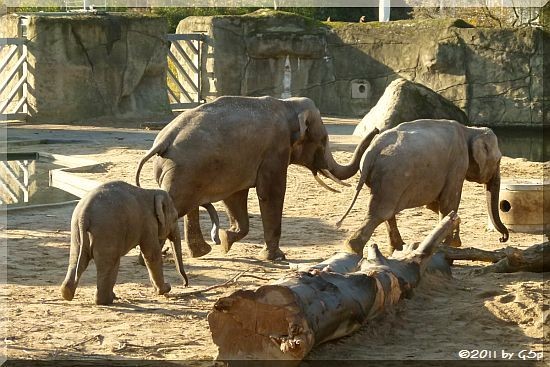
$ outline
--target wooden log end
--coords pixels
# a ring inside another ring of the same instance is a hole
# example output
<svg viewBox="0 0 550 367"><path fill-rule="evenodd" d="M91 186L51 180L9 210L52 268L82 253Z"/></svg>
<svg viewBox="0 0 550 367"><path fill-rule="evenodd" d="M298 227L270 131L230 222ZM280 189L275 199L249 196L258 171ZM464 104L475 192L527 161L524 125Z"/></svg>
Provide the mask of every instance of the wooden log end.
<svg viewBox="0 0 550 367"><path fill-rule="evenodd" d="M208 320L213 341L218 347L217 360L302 360L314 345L313 334L310 329L305 318L301 314L294 295L290 289L276 285L267 285L259 288L255 291L238 291L217 301L208 316Z"/></svg>

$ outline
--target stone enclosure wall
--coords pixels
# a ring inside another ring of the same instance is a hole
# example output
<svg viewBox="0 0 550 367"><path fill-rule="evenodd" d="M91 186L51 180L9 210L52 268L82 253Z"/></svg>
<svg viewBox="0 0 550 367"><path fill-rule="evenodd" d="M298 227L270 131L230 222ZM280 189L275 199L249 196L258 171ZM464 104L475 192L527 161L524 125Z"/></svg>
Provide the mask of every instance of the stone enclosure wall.
<svg viewBox="0 0 550 367"><path fill-rule="evenodd" d="M18 24L21 17L27 18L28 75L28 104L30 121L67 122L101 118L114 119L147 119L165 117L171 113L166 90L167 44L164 37L167 32L167 22L164 18L128 14L84 15L58 14L42 15L38 13L30 15L7 15L1 18L0 37L16 37L18 33Z"/></svg>
<svg viewBox="0 0 550 367"><path fill-rule="evenodd" d="M260 11L243 16L189 17L180 22L176 33L204 32L207 36L203 51L202 95L207 101L221 95L270 95L278 97L305 96L312 98L324 114L348 116L362 116L374 106L388 85L397 78L402 77L422 84L438 92L464 111L472 124L494 126L509 125L541 125L543 121L543 45L549 45L548 33L534 28L506 29L492 29L474 28L460 20L400 21L385 23L334 23L322 24L294 15L265 11Z"/></svg>

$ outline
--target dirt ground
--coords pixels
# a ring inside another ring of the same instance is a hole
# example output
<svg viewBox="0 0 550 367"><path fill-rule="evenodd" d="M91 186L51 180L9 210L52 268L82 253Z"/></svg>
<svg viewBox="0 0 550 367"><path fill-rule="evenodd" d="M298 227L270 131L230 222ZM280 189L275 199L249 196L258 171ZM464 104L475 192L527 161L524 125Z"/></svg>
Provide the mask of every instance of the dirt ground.
<svg viewBox="0 0 550 367"><path fill-rule="evenodd" d="M123 359L212 360L217 352L211 339L206 316L218 298L239 288L254 288L280 277L289 270L289 264L264 262L256 259L263 240L261 222L256 194L252 189L249 199L251 226L250 234L225 256L217 246L204 258L184 258L191 287L184 288L170 259L165 259L165 275L173 288L168 297L154 295L145 268L137 265L137 250L132 250L122 261L115 292L120 299L111 307L94 305L95 271L93 262L86 271L73 301L62 300L59 289L68 265L71 214L75 205L8 212L7 227L2 229L8 239L7 284L2 289L2 340L6 356L11 359ZM513 353L516 360L520 351L540 352L549 339L548 326L549 301L542 292L550 283L541 273L492 274L474 277L468 272L485 264L458 261L453 269L454 281L444 281L434 276L426 277L411 299L406 299L390 313L350 336L315 348L307 359L404 360L459 359L459 350L485 350ZM350 179L351 187L343 187L341 193L331 193L318 186L309 172L302 167L290 166L282 230L281 246L291 264L320 262L339 250L344 240L361 223L369 196L368 189L363 190L355 207L339 230L334 225L347 207L353 195L358 176ZM86 143L9 147L9 151L47 151L93 159L104 163L101 169L80 175L102 181L121 179L132 182L137 161L150 146L157 132L138 129L42 125L9 125L8 139L84 139ZM487 220L483 185L465 182L460 210L463 245L488 249L502 248L498 233L486 230ZM404 240L408 243L421 241L437 223L437 215L421 208L406 210L397 217ZM348 134L349 126L328 123L333 152L340 163L348 160L358 139ZM505 157L502 161L502 178L542 178L543 164ZM184 293L220 283L245 270L266 280L242 277L234 285L191 296ZM508 246L523 248L544 241L541 235L511 233ZM378 244L384 253L389 253L384 226L380 226L371 240ZM147 187L155 187L149 162L142 172L142 183ZM227 218L222 205L217 204L223 228L227 226ZM201 210L203 232L208 233L207 213Z"/></svg>

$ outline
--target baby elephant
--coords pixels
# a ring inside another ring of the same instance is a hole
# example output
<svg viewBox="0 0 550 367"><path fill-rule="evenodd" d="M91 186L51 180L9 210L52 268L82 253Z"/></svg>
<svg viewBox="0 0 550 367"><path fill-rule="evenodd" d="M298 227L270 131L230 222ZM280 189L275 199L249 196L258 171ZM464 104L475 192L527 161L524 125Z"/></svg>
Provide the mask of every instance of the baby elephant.
<svg viewBox="0 0 550 367"><path fill-rule="evenodd" d="M116 280L121 257L139 244L145 260L152 284L158 294L164 294L170 291L170 285L164 282L161 249L166 239L170 239L177 268L187 287L188 281L182 262L181 240L177 223L178 214L168 193L162 190L151 190L139 188L121 181L114 181L99 186L79 202L73 213L71 223L71 244L69 264L67 274L61 288L62 298L72 301L79 279L92 258L95 262L97 273L97 281L96 304L103 305L112 303L115 297L113 290Z"/></svg>

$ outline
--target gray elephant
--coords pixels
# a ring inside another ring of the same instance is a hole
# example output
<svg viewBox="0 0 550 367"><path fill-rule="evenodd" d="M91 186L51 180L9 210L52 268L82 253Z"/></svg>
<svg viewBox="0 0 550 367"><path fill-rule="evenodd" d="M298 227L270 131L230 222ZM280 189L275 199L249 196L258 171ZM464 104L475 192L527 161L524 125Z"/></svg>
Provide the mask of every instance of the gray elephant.
<svg viewBox="0 0 550 367"><path fill-rule="evenodd" d="M219 245L221 243L219 235L219 217L215 208L211 203L208 203L201 205L205 210L206 209L210 217L212 223L212 227L210 233L211 238L213 242ZM199 257L204 255L211 250L210 246L205 242L202 236L202 232L198 229L199 233L201 242L193 239L187 238L189 246L190 252L191 257ZM145 262L142 254L140 251L138 258L138 262L140 265L145 266ZM188 225L186 221L186 228L188 232ZM208 247L208 251L203 250ZM198 212L197 215L198 218Z"/></svg>
<svg viewBox="0 0 550 367"><path fill-rule="evenodd" d="M500 183L500 162L501 156L496 135L488 128L467 127L453 120L435 120L423 119L401 124L378 135L364 155L361 164L361 176L356 193L349 208L337 225L339 226L352 208L362 187L366 184L371 189L371 197L368 207L366 218L361 227L346 241L346 249L357 254L362 254L364 246L377 226L385 221L391 245L394 249L401 249L403 241L398 230L395 215L404 209L426 205L429 209L440 213L441 218L450 212L458 210L464 180L486 184L488 212L495 228L502 234L501 242L507 241L509 235L507 229L499 218L498 206ZM444 241L449 245L460 246L459 228Z"/></svg>
<svg viewBox="0 0 550 367"><path fill-rule="evenodd" d="M79 281L90 260L94 260L97 272L97 281L96 304L104 305L112 303L115 297L113 290L116 280L121 257L139 244L142 251L152 284L158 294L164 294L170 291L170 285L164 282L162 262L161 248L166 239L170 240L178 272L182 276L186 287L188 282L182 263L181 240L177 223L178 214L168 193L162 190L147 190L119 181L113 181L99 186L80 201L73 212L71 223L71 243L69 264L66 276L61 288L63 299L72 300Z"/></svg>
<svg viewBox="0 0 550 367"><path fill-rule="evenodd" d="M297 164L310 169L317 180L327 187L318 176L318 172L339 183L358 172L360 158L375 134L366 137L357 147L349 165L343 166L336 163L330 151L327 133L318 110L312 100L305 98L278 99L270 97L220 97L214 101L183 113L170 122L158 135L152 147L139 163L136 174L136 182L139 187L139 177L142 166L151 157L158 155L154 161L154 173L159 186L170 193L180 217L194 210L201 204L223 200L230 218L230 230L220 230L221 245L227 253L233 243L241 239L248 233L249 227L247 200L249 188L255 187L258 195L264 232L265 245L261 253L262 258L271 260L284 259L284 254L279 247L282 215L288 164Z"/></svg>

